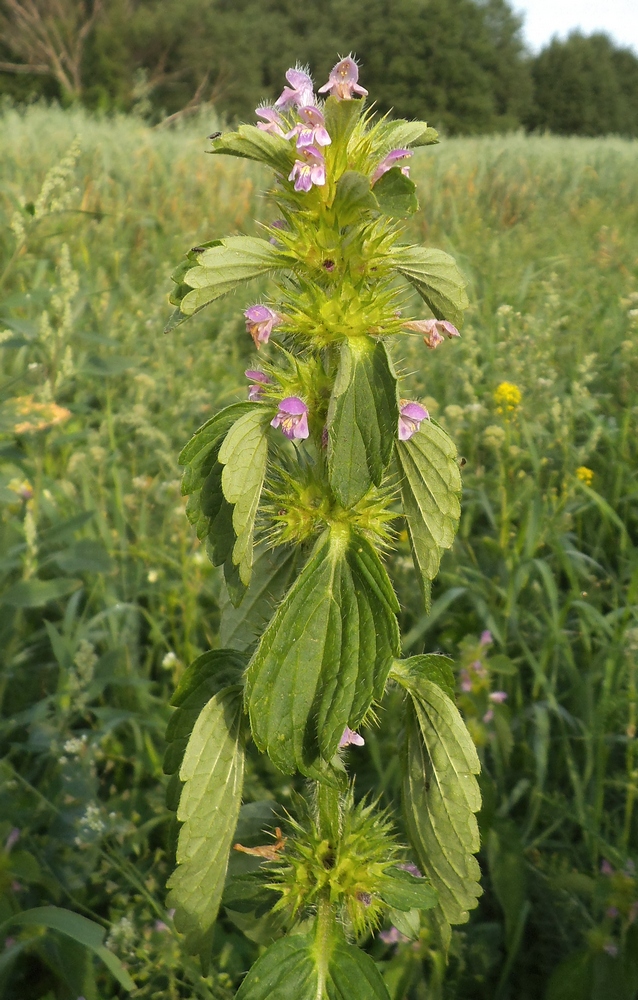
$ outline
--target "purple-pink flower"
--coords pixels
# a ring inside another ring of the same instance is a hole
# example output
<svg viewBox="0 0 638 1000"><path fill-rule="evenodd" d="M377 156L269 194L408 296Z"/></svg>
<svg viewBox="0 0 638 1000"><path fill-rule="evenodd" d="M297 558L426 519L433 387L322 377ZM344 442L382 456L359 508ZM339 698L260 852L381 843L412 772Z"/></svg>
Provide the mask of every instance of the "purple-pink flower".
<svg viewBox="0 0 638 1000"><path fill-rule="evenodd" d="M263 372L259 370L246 370L244 373L247 378L257 384L249 386L248 395L249 401L258 401L262 399L264 391L263 386L272 384L272 380Z"/></svg>
<svg viewBox="0 0 638 1000"><path fill-rule="evenodd" d="M358 84L359 69L353 58L348 56L337 63L331 70L328 81L323 87L319 88L319 94L328 92L339 99L352 99L354 93L366 96L369 92Z"/></svg>
<svg viewBox="0 0 638 1000"><path fill-rule="evenodd" d="M268 343L270 335L274 327L281 323L281 318L278 314L268 307L262 304L257 304L246 309L244 313L246 321L246 329L253 339L258 350L262 343Z"/></svg>
<svg viewBox="0 0 638 1000"><path fill-rule="evenodd" d="M407 441L418 431L422 421L429 418L428 412L422 405L410 401L402 400L400 404L400 412L398 422L398 436L400 441Z"/></svg>
<svg viewBox="0 0 638 1000"><path fill-rule="evenodd" d="M331 139L325 127L325 119L321 111L312 105L298 108L299 122L284 137L288 139L296 137L296 145L298 149L307 148L315 145L320 146L326 146L331 143Z"/></svg>
<svg viewBox="0 0 638 1000"><path fill-rule="evenodd" d="M481 633L479 645L482 647L493 644L493 638L491 633L489 630L485 630Z"/></svg>
<svg viewBox="0 0 638 1000"><path fill-rule="evenodd" d="M379 932L379 937L386 945L396 944L400 942L406 942L410 939L403 934L393 925L390 929Z"/></svg>
<svg viewBox="0 0 638 1000"><path fill-rule="evenodd" d="M312 81L307 72L299 67L295 67L288 70L285 75L290 86L284 88L280 96L275 103L275 108L285 109L294 106L298 107L303 106L313 105L315 101Z"/></svg>
<svg viewBox="0 0 638 1000"><path fill-rule="evenodd" d="M341 749L350 745L361 746L365 745L365 740L361 735L347 727L346 727L339 743L339 748Z"/></svg>
<svg viewBox="0 0 638 1000"><path fill-rule="evenodd" d="M501 704L506 701L508 696L507 692L501 691L494 691L489 694L489 700L496 704Z"/></svg>
<svg viewBox="0 0 638 1000"><path fill-rule="evenodd" d="M435 319L427 319L429 320L408 321L403 324L404 328L423 334L424 343L431 349L435 348L444 341L441 331L446 334L449 338L460 336L459 332L453 324L448 321Z"/></svg>
<svg viewBox="0 0 638 1000"><path fill-rule="evenodd" d="M309 435L308 420L307 422L308 407L299 397L291 396L281 400L278 406L278 412L271 422L271 426L281 429L284 435L290 439L306 439Z"/></svg>
<svg viewBox="0 0 638 1000"><path fill-rule="evenodd" d="M601 873L607 876L611 876L614 874L614 870L608 860L604 859L601 863Z"/></svg>
<svg viewBox="0 0 638 1000"><path fill-rule="evenodd" d="M397 865L398 868L407 872L414 877L418 878L422 878L423 876L421 872L415 864L411 862L405 862Z"/></svg>
<svg viewBox="0 0 638 1000"><path fill-rule="evenodd" d="M298 150L298 157L295 161L288 179L294 182L294 188L297 192L302 191L307 192L311 190L312 186L323 186L326 182L326 171L324 159L319 149L313 145Z"/></svg>
<svg viewBox="0 0 638 1000"><path fill-rule="evenodd" d="M258 107L255 112L257 116L263 118L264 122L258 122L257 127L261 130L267 133L284 137L285 134L283 128L283 120L274 107L263 106L265 107Z"/></svg>
<svg viewBox="0 0 638 1000"><path fill-rule="evenodd" d="M408 158L412 156L412 151L405 149L395 149L386 155L382 161L378 164L371 177L371 184L374 185L380 178L384 174L389 170L398 165L398 161ZM410 171L410 166L406 164L400 167L402 175L409 177Z"/></svg>

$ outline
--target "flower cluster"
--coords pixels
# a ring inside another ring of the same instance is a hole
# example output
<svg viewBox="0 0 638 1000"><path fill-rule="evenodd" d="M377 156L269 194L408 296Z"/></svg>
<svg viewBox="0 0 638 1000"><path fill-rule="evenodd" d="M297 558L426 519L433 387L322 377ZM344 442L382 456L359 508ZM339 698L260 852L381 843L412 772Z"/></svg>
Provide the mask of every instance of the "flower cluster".
<svg viewBox="0 0 638 1000"><path fill-rule="evenodd" d="M491 677L487 652L493 641L490 630L483 630L478 643L469 637L461 643L461 659L462 667L459 674L459 685L461 693L460 704L473 737L478 746L486 742L486 735L483 727L494 721L494 706L503 704L507 699L507 693L502 690L491 690Z"/></svg>
<svg viewBox="0 0 638 1000"><path fill-rule="evenodd" d="M494 393L494 398L497 405L497 412L501 413L515 411L522 401L522 395L518 386L509 382L502 382L497 387Z"/></svg>

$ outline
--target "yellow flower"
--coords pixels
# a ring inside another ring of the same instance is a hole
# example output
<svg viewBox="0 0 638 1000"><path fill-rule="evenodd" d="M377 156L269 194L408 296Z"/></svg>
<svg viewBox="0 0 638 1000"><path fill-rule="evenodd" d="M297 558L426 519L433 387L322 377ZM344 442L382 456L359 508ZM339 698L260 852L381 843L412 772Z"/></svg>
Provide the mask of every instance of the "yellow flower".
<svg viewBox="0 0 638 1000"><path fill-rule="evenodd" d="M24 434L47 429L63 422L71 416L71 411L52 402L41 403L34 400L33 396L17 397L13 402L16 414L31 418L15 424L13 429L15 434Z"/></svg>
<svg viewBox="0 0 638 1000"><path fill-rule="evenodd" d="M498 386L494 393L494 398L497 404L497 409L500 414L505 410L509 412L513 411L520 405L522 398L521 392L517 385L509 382L501 382Z"/></svg>
<svg viewBox="0 0 638 1000"><path fill-rule="evenodd" d="M575 475L579 481L583 482L587 486L591 486L594 476L594 471L585 466L581 466L576 469Z"/></svg>

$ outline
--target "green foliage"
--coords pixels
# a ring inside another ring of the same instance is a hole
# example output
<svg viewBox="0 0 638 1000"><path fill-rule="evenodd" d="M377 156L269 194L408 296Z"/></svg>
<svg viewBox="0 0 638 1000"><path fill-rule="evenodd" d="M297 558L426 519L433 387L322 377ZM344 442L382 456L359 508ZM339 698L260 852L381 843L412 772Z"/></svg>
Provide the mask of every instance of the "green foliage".
<svg viewBox="0 0 638 1000"><path fill-rule="evenodd" d="M338 500L346 507L351 507L359 501L373 484L380 486L391 454L396 434L397 410L396 376L385 344L379 340L345 340L341 348L339 367L332 394L328 414L328 463L331 486Z"/></svg>
<svg viewBox="0 0 638 1000"><path fill-rule="evenodd" d="M283 772L314 772L322 761L330 763L346 726L357 728L374 699L381 698L392 659L398 649L397 604L391 585L376 552L364 538L335 530L319 540L311 557L272 618L250 663L247 674L246 699L254 741Z"/></svg>
<svg viewBox="0 0 638 1000"><path fill-rule="evenodd" d="M452 545L459 524L461 481L454 443L440 426L433 421L424 421L417 433L408 440L396 442L396 455L401 474L401 496L408 529L413 557L426 593L429 581L434 579L438 571L442 552Z"/></svg>
<svg viewBox="0 0 638 1000"><path fill-rule="evenodd" d="M175 925L184 934L186 951L200 953L205 975L209 964L212 934L223 891L230 847L241 804L244 770L244 752L241 740L241 688L232 685L214 695L199 714L187 744L179 775L184 784L176 816L182 824L177 847L177 868L168 881L169 905L175 908Z"/></svg>
<svg viewBox="0 0 638 1000"><path fill-rule="evenodd" d="M437 318L450 320L457 328L462 326L463 313L469 303L465 289L467 283L461 274L453 258L443 251L431 248L415 247L404 247L394 254L394 262L398 270L409 280Z"/></svg>
<svg viewBox="0 0 638 1000"><path fill-rule="evenodd" d="M271 269L286 267L286 261L281 252L275 249L268 241L254 238L237 236L224 239L220 245L205 249L199 254L197 265L186 272L183 277L184 284L193 290L184 295L179 306L180 312L185 316L191 316L220 297L235 289L241 283L268 273Z"/></svg>
<svg viewBox="0 0 638 1000"><path fill-rule="evenodd" d="M392 217L402 218L414 214L419 207L415 184L408 177L404 176L399 167L394 167L384 173L374 186L374 194L382 212Z"/></svg>
<svg viewBox="0 0 638 1000"><path fill-rule="evenodd" d="M312 948L312 939L308 936L296 934L285 937L275 942L253 966L244 980L237 994L238 1000L266 1000L275 995L285 1000L316 1000L318 987L318 972Z"/></svg>

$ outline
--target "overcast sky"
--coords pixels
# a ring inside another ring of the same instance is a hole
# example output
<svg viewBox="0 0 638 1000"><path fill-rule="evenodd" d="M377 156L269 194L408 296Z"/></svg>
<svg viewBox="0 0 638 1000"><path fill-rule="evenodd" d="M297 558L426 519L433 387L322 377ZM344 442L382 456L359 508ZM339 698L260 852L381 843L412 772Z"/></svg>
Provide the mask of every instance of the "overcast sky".
<svg viewBox="0 0 638 1000"><path fill-rule="evenodd" d="M555 35L563 38L572 30L579 27L584 34L590 34L596 31L605 31L620 45L633 48L638 55L638 0L511 0L512 6L525 16L523 31L528 44L533 51L538 51Z"/></svg>

